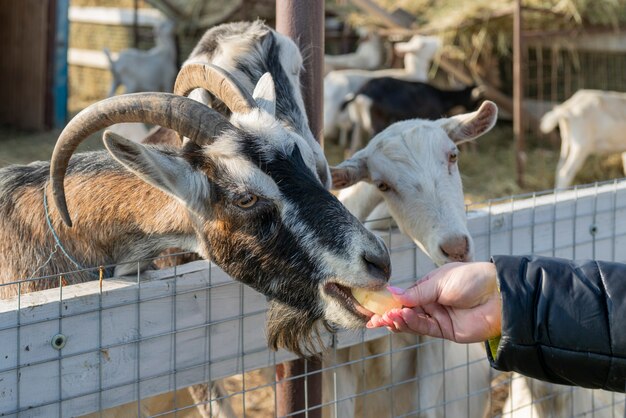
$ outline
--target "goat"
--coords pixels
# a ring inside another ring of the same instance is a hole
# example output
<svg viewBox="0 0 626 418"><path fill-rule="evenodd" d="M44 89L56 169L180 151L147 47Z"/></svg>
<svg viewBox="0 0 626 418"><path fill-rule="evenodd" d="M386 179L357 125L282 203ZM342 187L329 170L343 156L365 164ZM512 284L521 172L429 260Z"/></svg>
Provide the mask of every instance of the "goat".
<svg viewBox="0 0 626 418"><path fill-rule="evenodd" d="M380 67L383 63L383 43L380 35L373 30L364 30L360 37L360 42L355 52L346 54L334 55L325 55L324 62L324 70L325 74L335 70L346 69L353 69L374 70Z"/></svg>
<svg viewBox="0 0 626 418"><path fill-rule="evenodd" d="M365 221L373 209L384 202L402 231L406 234L438 265L453 261L470 261L473 254L473 243L467 228L461 180L457 166L458 144L480 137L495 126L498 108L491 102L485 101L477 112L434 121L416 119L395 123L374 137L368 146L331 170L334 188L341 189L338 198L360 221ZM391 412L403 414L425 408L427 416L439 416L442 411L433 407L443 404L444 377L440 373L444 365L458 364L460 358L465 356L465 347L445 341L445 361L440 345L430 343L420 348L416 357L413 350L402 349L433 339L398 334L392 336L393 359L383 354L389 350L386 338L371 341L362 346L351 347L337 351L338 360L351 365L337 369L337 399L348 399L338 405L337 417L385 417ZM469 411L467 403L449 405L444 408L449 416L479 416L486 411L491 375L482 344L474 344L467 347L472 360L484 359L472 369L470 385L465 389L465 379L449 384L447 390L448 399L460 399L468 393L483 390L484 395L473 397ZM391 383L392 376L394 382L404 382L391 397L387 391L379 391L354 401L354 395ZM368 361L366 376L361 377L362 365L357 361L364 352L374 357ZM326 389L332 388L334 384L330 381L325 384Z"/></svg>
<svg viewBox="0 0 626 418"><path fill-rule="evenodd" d="M39 274L56 276L78 267L56 250L61 248L82 266L116 265L114 275L123 275L135 270L136 263L129 266L122 263L154 256L164 249L176 246L212 260L231 276L266 295L271 301L268 316L268 341L272 348L285 348L301 355L316 350L316 328L325 321L352 328L361 328L368 319L346 295L351 287L383 287L389 277L389 254L381 240L364 228L324 186L317 174L315 155L303 138L285 129L275 118L274 86L270 76L261 78L252 96L216 67L205 67L205 77L214 94L235 112L230 120L204 105L187 98L164 93L140 93L110 98L87 107L68 124L58 139L50 164L42 162L2 169L0 191L0 228L5 237L0 245L0 268L2 283ZM180 149L160 149L135 143L111 133L105 133L104 141L108 151L71 155L82 140L96 131L119 122L145 122L173 129L190 140ZM27 281L3 287L1 298L17 295L17 285L26 292L56 285L55 281ZM80 271L68 281L79 282L92 278ZM147 268L150 262L140 261L140 268Z"/></svg>
<svg viewBox="0 0 626 418"><path fill-rule="evenodd" d="M113 78L108 97L114 96L117 89L120 85L125 85L125 93L130 93L146 91L155 91L168 92L172 90L177 71L176 60L176 47L174 37L174 23L170 21L165 21L154 28L156 44L152 49L145 51L132 48L126 49L120 52L117 60L113 60L109 50L105 48L104 52L110 62L110 70Z"/></svg>
<svg viewBox="0 0 626 418"><path fill-rule="evenodd" d="M474 110L477 106L481 91L473 85L460 90L443 90L423 82L402 80L389 77L383 77L370 80L342 104L342 110L347 107L353 129L350 151L351 155L360 148L363 135L362 130L371 137L395 122L416 118L434 120L448 115L453 108L461 107L466 111Z"/></svg>
<svg viewBox="0 0 626 418"><path fill-rule="evenodd" d="M564 188L569 186L589 155L622 152L622 162L626 174L626 142L622 136L626 128L626 93L595 90L579 90L570 98L543 116L540 125L540 130L545 133L549 133L558 125L560 129L561 141L561 149L560 156L556 171L556 188Z"/></svg>
<svg viewBox="0 0 626 418"><path fill-rule="evenodd" d="M188 72L187 67L204 63L210 63L219 66L229 73L245 91L251 92L258 81L264 73L269 72L276 84L276 118L285 128L298 134L305 140L314 154L317 174L325 187L330 188L330 174L327 162L320 144L315 139L310 130L300 86L300 74L302 67L302 57L296 44L287 37L278 33L260 21L228 23L213 27L205 33L182 66L181 74ZM202 87L202 75L194 79L195 87L191 84L178 86L191 98L212 107L226 116L230 115L230 110L213 94ZM151 136L145 139L148 143L159 143L180 144L175 132L162 130L154 133L160 137L155 141Z"/></svg>
<svg viewBox="0 0 626 418"><path fill-rule="evenodd" d="M349 94L353 94L370 79L381 77L393 77L416 81L427 81L431 62L440 45L439 39L435 37L427 37L416 35L407 42L394 44L394 50L398 53L404 53L404 69L389 69L373 71L357 70L342 70L332 71L324 77L324 136L330 136L338 132L342 144L347 142L347 133L351 126L346 113L341 111L341 105Z"/></svg>
<svg viewBox="0 0 626 418"><path fill-rule="evenodd" d="M275 117L287 130L297 133L305 140L314 154L317 174L325 187L330 187L330 173L323 151L310 130L300 87L300 73L302 66L302 57L298 48L292 40L276 32L260 21L223 24L210 29L204 34L183 65L175 89L176 94L184 94L219 111L227 117L231 111L223 104L221 100L204 87L204 78L198 63L214 63L227 70L244 90L251 92L263 74L268 71L276 83ZM174 131L161 128L144 139L143 143L162 144L179 147L183 144ZM193 399L201 400L209 393L224 392L219 382L211 382L210 386L202 384L190 388ZM210 405L198 405L199 413L206 417L215 412L215 406L210 410ZM170 258L160 262L161 267L184 261L177 257L176 261ZM223 416L229 416L227 402L217 402L224 411ZM199 70L199 75L193 75Z"/></svg>

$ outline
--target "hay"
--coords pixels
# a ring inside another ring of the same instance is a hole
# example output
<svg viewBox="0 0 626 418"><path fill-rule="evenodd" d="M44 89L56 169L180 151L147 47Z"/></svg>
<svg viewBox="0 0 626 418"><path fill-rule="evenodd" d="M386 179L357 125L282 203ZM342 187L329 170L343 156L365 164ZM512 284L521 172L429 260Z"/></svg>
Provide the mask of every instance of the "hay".
<svg viewBox="0 0 626 418"><path fill-rule="evenodd" d="M379 5L391 12L397 8L402 8L416 17L416 29L419 33L436 34L442 38L444 46L442 52L450 58L464 61L470 69L493 65L498 57L505 57L511 55L512 35L512 14L516 0L376 0ZM626 0L523 0L523 5L530 9L524 12L524 29L532 31L537 30L574 30L600 26L614 28L626 24ZM353 26L370 25L383 26L374 16L363 13L353 7L348 7L344 4L336 9Z"/></svg>

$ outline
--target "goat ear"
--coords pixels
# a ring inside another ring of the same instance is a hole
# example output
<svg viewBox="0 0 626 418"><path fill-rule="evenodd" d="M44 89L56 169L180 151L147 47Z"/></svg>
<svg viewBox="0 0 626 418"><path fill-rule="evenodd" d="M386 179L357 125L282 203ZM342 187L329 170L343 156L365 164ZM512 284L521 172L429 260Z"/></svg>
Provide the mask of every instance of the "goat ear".
<svg viewBox="0 0 626 418"><path fill-rule="evenodd" d="M276 107L276 98L275 85L271 74L268 72L263 75L259 80L256 85L253 93L253 97L257 103L259 107L263 109L271 115L275 117Z"/></svg>
<svg viewBox="0 0 626 418"><path fill-rule="evenodd" d="M209 186L208 179L192 168L186 161L179 157L166 154L156 149L133 142L110 131L104 133L103 141L110 154L126 168L147 183L161 190L182 202L191 209L200 209L208 196Z"/></svg>
<svg viewBox="0 0 626 418"><path fill-rule="evenodd" d="M363 155L359 156L359 151L351 158L344 161L338 165L330 168L332 179L332 189L341 189L349 187L362 180L369 178L367 166L367 157Z"/></svg>
<svg viewBox="0 0 626 418"><path fill-rule="evenodd" d="M441 121L441 126L455 143L458 144L469 141L481 136L493 128L497 120L497 116L498 110L496 104L490 101L484 101L477 111L448 118Z"/></svg>

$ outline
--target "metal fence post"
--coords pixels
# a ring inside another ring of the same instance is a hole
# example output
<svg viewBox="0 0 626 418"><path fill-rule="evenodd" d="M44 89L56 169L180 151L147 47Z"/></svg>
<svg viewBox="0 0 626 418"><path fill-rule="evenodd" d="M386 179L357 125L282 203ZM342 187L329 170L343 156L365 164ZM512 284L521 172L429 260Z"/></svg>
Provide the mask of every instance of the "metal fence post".
<svg viewBox="0 0 626 418"><path fill-rule="evenodd" d="M524 187L524 173L526 160L524 130L523 119L524 115L523 108L523 60L524 46L522 28L522 0L517 0L515 4L515 8L513 16L513 126L515 145L517 176L517 182L520 187Z"/></svg>
<svg viewBox="0 0 626 418"><path fill-rule="evenodd" d="M301 77L301 81L303 88L304 101L311 130L318 141L322 144L323 76L324 33L324 0L276 0L276 27L277 31L290 37L297 43L305 58L304 65L304 71ZM277 365L277 416L287 416L317 418L321 417L321 408L309 409L321 405L321 362L317 360L307 360L299 359Z"/></svg>

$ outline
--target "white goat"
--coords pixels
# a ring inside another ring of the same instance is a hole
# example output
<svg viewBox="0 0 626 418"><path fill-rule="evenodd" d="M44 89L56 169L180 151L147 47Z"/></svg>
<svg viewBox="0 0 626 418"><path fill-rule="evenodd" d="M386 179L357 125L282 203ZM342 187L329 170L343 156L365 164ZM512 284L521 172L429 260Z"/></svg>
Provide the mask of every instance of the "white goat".
<svg viewBox="0 0 626 418"><path fill-rule="evenodd" d="M435 37L427 37L416 35L409 41L395 44L394 48L397 53L404 54L404 69L389 69L373 71L357 70L342 70L332 71L325 76L324 81L324 134L327 136L339 134L341 144L347 143L347 132L351 127L351 123L347 113L341 111L342 105L348 95L353 94L370 79L380 77L392 77L414 81L427 81L431 62L440 45L440 40Z"/></svg>
<svg viewBox="0 0 626 418"><path fill-rule="evenodd" d="M562 188L569 186L589 155L622 152L622 162L626 174L626 140L624 136L626 129L626 93L595 90L579 90L570 98L543 116L540 127L542 132L547 133L551 131L558 125L560 129L561 143L560 157L556 171L556 188Z"/></svg>
<svg viewBox="0 0 626 418"><path fill-rule="evenodd" d="M346 69L353 69L374 70L380 67L383 63L384 58L383 43L382 39L378 33L373 30L364 30L360 37L360 42L355 52L346 54L334 55L325 55L324 62L324 70L325 74L335 70Z"/></svg>
<svg viewBox="0 0 626 418"><path fill-rule="evenodd" d="M145 91L155 91L168 92L172 91L177 72L176 61L176 48L174 36L174 23L170 21L165 21L154 28L156 46L147 51L130 48L120 52L117 60L113 60L108 49L103 49L110 63L110 68L113 78L108 97L113 96L120 85L125 85L125 93L131 93Z"/></svg>
<svg viewBox="0 0 626 418"><path fill-rule="evenodd" d="M452 261L467 261L472 259L473 243L467 229L462 186L457 164L458 144L477 138L490 130L496 124L497 108L492 102L485 102L478 111L445 119L430 121L417 119L395 123L373 138L367 146L352 157L331 170L334 188L345 188L339 195L340 200L360 220L365 221L375 207L384 202L402 231L439 265ZM449 342L437 343L431 338L398 334L392 336L393 357L384 354L389 351L388 338L377 339L358 346L337 351L337 362L353 363L349 366L337 369L337 399L348 399L337 406L337 417L385 417L391 414L404 414L421 409L429 416L477 417L486 413L491 375L483 344L474 344L467 347ZM386 391L377 391L367 396L354 399L355 395L391 383L392 377L394 382L408 382L395 389L393 397ZM443 373L444 364L447 368L465 363L467 352L469 361L475 361L467 387L464 369ZM443 407L444 399L463 399L469 393L476 393L482 390L482 394L472 397L469 407L467 401L452 403ZM365 375L361 376L363 365L358 361L364 354L377 356L367 362ZM417 352L401 349L416 345L419 341L425 343ZM330 380L325 385L326 390L334 388ZM331 394L325 393L326 401L332 398Z"/></svg>

